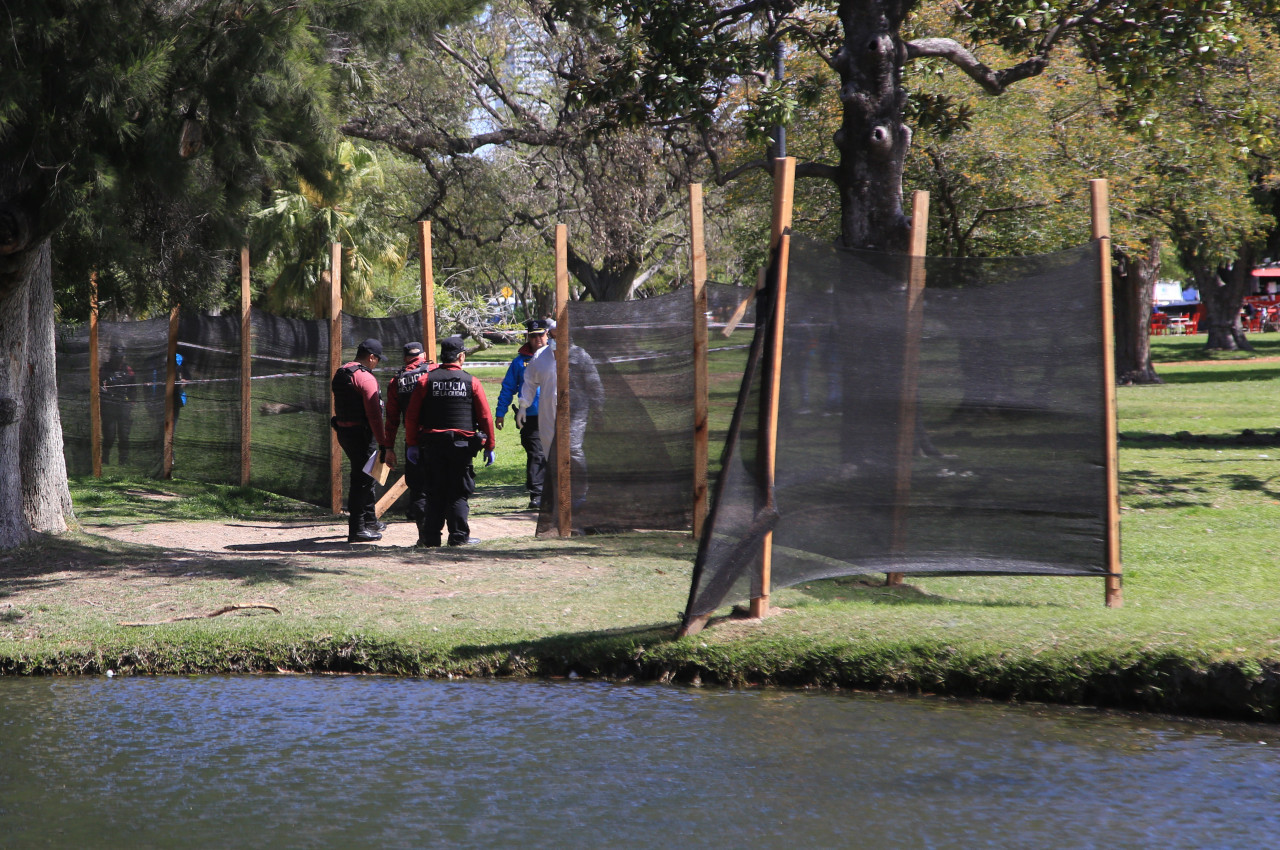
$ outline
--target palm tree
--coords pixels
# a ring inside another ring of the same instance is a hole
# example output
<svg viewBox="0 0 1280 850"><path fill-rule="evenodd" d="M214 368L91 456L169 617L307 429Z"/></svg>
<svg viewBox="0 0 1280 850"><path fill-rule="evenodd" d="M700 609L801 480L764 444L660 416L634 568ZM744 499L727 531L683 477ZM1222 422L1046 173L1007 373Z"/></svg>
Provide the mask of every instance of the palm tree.
<svg viewBox="0 0 1280 850"><path fill-rule="evenodd" d="M259 300L262 307L280 315L322 316L328 313L330 285L330 247L335 241L343 244L342 295L344 309L357 313L367 305L373 294L373 278L376 268L397 271L404 266L408 236L396 233L383 209L385 173L375 151L345 138L336 145L332 192L328 195L300 178L295 190L274 189L273 203L252 216L250 245L254 256L263 257L274 276Z"/></svg>

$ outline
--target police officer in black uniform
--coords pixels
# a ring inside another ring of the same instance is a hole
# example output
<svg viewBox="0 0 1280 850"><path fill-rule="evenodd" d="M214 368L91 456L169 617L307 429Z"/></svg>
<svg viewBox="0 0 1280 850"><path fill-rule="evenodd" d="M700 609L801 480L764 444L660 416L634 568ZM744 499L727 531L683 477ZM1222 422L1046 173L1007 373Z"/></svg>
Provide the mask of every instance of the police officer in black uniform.
<svg viewBox="0 0 1280 850"><path fill-rule="evenodd" d="M419 525L418 546L441 546L442 528L447 524L449 545L456 546L480 542L469 535L469 497L474 491L473 457L481 450L485 451L487 465L494 463L494 420L480 380L461 369L465 359L465 346L462 337L454 336L442 341L439 367L421 376L412 394L406 416L406 452L409 463L421 466L426 492L425 516Z"/></svg>
<svg viewBox="0 0 1280 850"><path fill-rule="evenodd" d="M362 469L374 451L381 451L387 466L395 466L394 454L386 441L378 380L372 371L382 359L382 346L378 339L368 338L358 346L354 360L344 364L336 371L331 384L334 400L335 415L331 421L339 442L350 463L348 499L349 525L348 543L360 543L378 541L386 524L378 522L375 510L375 495L376 481Z"/></svg>
<svg viewBox="0 0 1280 850"><path fill-rule="evenodd" d="M408 342L403 347L403 367L388 381L385 424L387 443L394 446L397 433L407 411L413 390L421 377L433 367L420 342ZM411 522L419 523L425 515L426 494L421 465L413 463L406 463L404 477L409 497L407 517Z"/></svg>

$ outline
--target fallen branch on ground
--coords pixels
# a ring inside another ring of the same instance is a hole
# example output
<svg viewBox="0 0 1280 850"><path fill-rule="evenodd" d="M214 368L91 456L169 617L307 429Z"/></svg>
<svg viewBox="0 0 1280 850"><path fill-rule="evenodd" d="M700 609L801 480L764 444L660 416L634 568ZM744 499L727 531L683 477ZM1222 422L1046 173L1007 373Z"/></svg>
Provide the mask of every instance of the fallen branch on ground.
<svg viewBox="0 0 1280 850"><path fill-rule="evenodd" d="M119 626L133 627L157 625L192 620L216 617L236 610L253 609L265 609L280 614L280 610L274 606L265 604L247 604L245 605L228 605L207 614L186 615L153 621L139 622L119 622Z"/></svg>

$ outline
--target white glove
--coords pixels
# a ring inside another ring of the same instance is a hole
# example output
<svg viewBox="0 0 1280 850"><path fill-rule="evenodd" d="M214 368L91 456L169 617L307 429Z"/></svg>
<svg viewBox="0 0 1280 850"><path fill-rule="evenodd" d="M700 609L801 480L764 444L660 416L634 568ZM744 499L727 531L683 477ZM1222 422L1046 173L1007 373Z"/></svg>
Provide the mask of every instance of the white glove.
<svg viewBox="0 0 1280 850"><path fill-rule="evenodd" d="M517 428L522 429L524 428L526 418L524 409L522 408L516 411L515 418Z"/></svg>

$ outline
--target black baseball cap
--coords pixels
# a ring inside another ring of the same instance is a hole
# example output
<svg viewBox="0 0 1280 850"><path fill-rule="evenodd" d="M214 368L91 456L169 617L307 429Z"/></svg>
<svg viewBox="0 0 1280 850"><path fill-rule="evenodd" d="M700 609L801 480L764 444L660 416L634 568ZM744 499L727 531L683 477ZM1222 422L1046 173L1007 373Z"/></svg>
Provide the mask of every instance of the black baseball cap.
<svg viewBox="0 0 1280 850"><path fill-rule="evenodd" d="M377 357L381 360L383 357L383 350L381 342L375 338L368 338L359 344L356 354L357 358L363 354L371 354Z"/></svg>
<svg viewBox="0 0 1280 850"><path fill-rule="evenodd" d="M455 362L461 354L465 353L465 342L461 336L455 335L446 338L440 342L440 356L442 362Z"/></svg>
<svg viewBox="0 0 1280 850"><path fill-rule="evenodd" d="M529 334L542 334L547 332L548 328L547 322L542 319L531 319L526 321L526 332Z"/></svg>
<svg viewBox="0 0 1280 850"><path fill-rule="evenodd" d="M424 349L422 343L418 342L408 342L403 347L403 353L405 357L416 357L422 354Z"/></svg>

